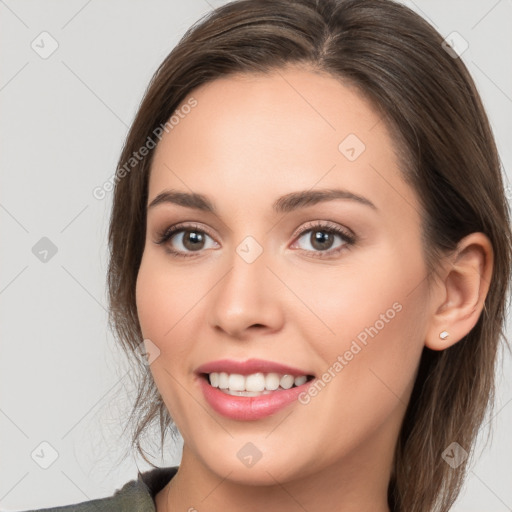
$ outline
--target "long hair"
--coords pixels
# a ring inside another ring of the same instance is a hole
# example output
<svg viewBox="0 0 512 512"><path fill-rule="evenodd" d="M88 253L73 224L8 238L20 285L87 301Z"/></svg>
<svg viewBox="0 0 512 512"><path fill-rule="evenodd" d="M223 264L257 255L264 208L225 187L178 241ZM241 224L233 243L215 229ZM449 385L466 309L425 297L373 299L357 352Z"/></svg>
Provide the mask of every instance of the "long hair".
<svg viewBox="0 0 512 512"><path fill-rule="evenodd" d="M495 258L491 283L482 314L474 328L460 341L444 351L423 350L415 384L396 446L388 494L390 507L396 512L448 511L457 497L466 474L468 459L454 470L442 458L443 451L454 441L470 454L483 419L493 401L497 353L504 327L511 268L511 246L510 209L505 196L500 163L490 125L472 78L460 58L447 50L442 37L430 24L406 7L391 0L238 0L217 8L192 26L158 68L149 85L130 130L118 162L109 232L110 261L108 271L109 321L119 343L140 367L139 390L129 419L133 424L132 443L147 462L139 438L158 417L162 442L173 423L148 369L133 353L142 341L135 300L136 281L145 243L147 193L153 150L143 159L131 158L172 116L179 104L199 85L235 73L264 73L290 65L303 65L352 85L380 111L399 148L403 178L414 188L423 210L422 227L425 261L432 274L442 255L454 249L462 238L472 232L485 232L492 244Z"/></svg>

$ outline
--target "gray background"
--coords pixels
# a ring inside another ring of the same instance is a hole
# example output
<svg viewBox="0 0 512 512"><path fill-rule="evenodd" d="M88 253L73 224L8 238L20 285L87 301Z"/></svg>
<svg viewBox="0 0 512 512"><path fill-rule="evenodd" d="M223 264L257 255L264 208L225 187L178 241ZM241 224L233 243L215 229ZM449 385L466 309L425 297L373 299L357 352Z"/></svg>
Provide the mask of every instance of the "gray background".
<svg viewBox="0 0 512 512"><path fill-rule="evenodd" d="M129 441L120 438L133 390L129 368L107 328L105 273L107 265L107 232L111 194L98 201L91 193L113 174L124 138L152 73L192 23L208 11L226 1L144 1L108 0L28 1L0 0L1 74L0 78L2 185L0 189L0 219L2 228L0 294L1 355L0 366L0 504L3 511L56 506L107 496L136 475L136 471L150 468L142 459L122 458ZM462 56L475 79L491 120L504 166L508 171L510 184L512 116L512 0L417 0L403 2L427 18L445 36L456 30L470 45ZM485 447L481 442L462 494L453 511L512 511L512 442L509 430L512 425L511 355L506 352L500 361L492 443ZM43 263L32 250L46 236L58 250ZM152 459L158 465L178 465L181 445L168 444L164 460ZM45 60L30 46L34 40L44 52L51 49L51 39L39 35L46 30L58 44L57 50ZM46 470L40 466L51 462L54 449L58 457Z"/></svg>

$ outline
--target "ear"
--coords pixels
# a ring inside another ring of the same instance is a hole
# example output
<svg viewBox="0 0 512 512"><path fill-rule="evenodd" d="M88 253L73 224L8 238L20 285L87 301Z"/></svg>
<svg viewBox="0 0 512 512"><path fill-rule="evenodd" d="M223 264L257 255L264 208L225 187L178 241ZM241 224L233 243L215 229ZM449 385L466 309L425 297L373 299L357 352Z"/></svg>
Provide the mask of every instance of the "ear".
<svg viewBox="0 0 512 512"><path fill-rule="evenodd" d="M432 295L438 301L434 305L434 312L426 336L425 345L432 350L443 350L451 346L463 338L476 324L482 311L489 288L492 275L494 256L491 242L484 233L472 233L461 240L453 253L449 256L441 276L440 283L436 285L438 292Z"/></svg>

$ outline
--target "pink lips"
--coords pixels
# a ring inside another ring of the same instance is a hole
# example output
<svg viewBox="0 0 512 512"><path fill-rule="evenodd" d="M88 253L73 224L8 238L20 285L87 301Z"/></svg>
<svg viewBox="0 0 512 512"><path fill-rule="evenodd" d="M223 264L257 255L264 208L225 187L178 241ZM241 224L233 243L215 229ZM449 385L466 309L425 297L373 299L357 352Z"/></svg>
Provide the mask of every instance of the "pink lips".
<svg viewBox="0 0 512 512"><path fill-rule="evenodd" d="M278 363L259 359L250 359L242 362L232 360L225 359L221 360L213 361L202 365L196 369L196 374L218 372L235 373L243 375L247 375L258 372L267 373L274 373L294 375L294 376L309 375L310 373L306 371Z"/></svg>
<svg viewBox="0 0 512 512"><path fill-rule="evenodd" d="M208 404L218 413L231 419L248 421L261 419L275 413L296 401L299 395L306 390L312 381L308 381L302 385L286 390L276 390L269 394L253 397L235 396L227 394L211 386L206 378L202 374L216 372L223 372L247 375L257 372L287 374L295 376L310 375L309 372L274 362L256 359L252 359L242 362L224 359L201 365L196 371L201 389Z"/></svg>

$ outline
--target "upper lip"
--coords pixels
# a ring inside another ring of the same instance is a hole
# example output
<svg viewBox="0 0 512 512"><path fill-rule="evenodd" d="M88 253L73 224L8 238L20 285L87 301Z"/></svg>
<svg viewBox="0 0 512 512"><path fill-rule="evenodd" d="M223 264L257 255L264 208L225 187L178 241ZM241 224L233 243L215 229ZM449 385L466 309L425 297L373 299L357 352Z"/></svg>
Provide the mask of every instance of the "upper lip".
<svg viewBox="0 0 512 512"><path fill-rule="evenodd" d="M244 361L239 361L227 359L223 359L209 362L202 365L196 369L196 373L200 374L204 373L223 372L234 374L248 375L259 372L264 373L273 373L293 375L294 377L305 375L305 376L312 375L310 372L276 362L265 360L252 358Z"/></svg>

